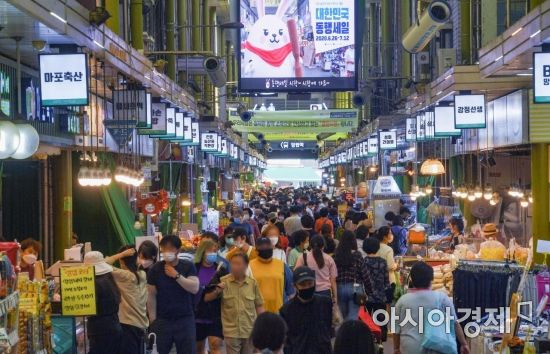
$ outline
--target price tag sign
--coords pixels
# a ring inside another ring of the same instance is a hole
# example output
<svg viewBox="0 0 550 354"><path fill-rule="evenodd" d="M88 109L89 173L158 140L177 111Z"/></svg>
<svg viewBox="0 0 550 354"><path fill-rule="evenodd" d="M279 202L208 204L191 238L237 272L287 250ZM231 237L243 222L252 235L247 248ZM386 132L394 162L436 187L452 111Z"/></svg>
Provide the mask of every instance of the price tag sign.
<svg viewBox="0 0 550 354"><path fill-rule="evenodd" d="M434 110L435 126L435 137L461 136L461 130L454 127L454 107L448 106L436 106Z"/></svg>
<svg viewBox="0 0 550 354"><path fill-rule="evenodd" d="M201 150L205 152L217 152L218 148L218 134L216 133L201 133Z"/></svg>
<svg viewBox="0 0 550 354"><path fill-rule="evenodd" d="M484 95L457 95L454 97L455 125L455 129L486 128L486 120L485 97Z"/></svg>
<svg viewBox="0 0 550 354"><path fill-rule="evenodd" d="M60 267L61 298L62 316L88 316L96 314L96 303L95 280L95 275L94 266L87 266L84 265L80 266Z"/></svg>
<svg viewBox="0 0 550 354"><path fill-rule="evenodd" d="M534 103L550 103L550 53L534 53L533 63L534 77L533 76L534 84Z"/></svg>
<svg viewBox="0 0 550 354"><path fill-rule="evenodd" d="M416 118L407 118L406 121L406 141L416 141L416 127L417 125Z"/></svg>
<svg viewBox="0 0 550 354"><path fill-rule="evenodd" d="M380 149L385 150L392 149L396 149L397 147L397 141L396 132L394 131L380 131L382 132L379 132L380 143L379 141L380 147Z"/></svg>

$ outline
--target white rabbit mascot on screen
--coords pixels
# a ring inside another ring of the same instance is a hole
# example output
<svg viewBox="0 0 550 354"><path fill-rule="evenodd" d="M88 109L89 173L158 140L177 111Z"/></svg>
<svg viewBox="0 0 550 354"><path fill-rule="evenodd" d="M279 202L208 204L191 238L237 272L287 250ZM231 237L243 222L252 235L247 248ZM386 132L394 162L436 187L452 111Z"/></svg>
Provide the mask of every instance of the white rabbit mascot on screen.
<svg viewBox="0 0 550 354"><path fill-rule="evenodd" d="M263 0L256 0L256 6L259 18L251 28L247 40L243 45L244 53L243 65L244 67L244 77L255 78L268 78L266 77L288 78L295 77L295 58L293 54L293 48L288 26L282 19L290 5L291 0L281 0L275 15L265 15L265 8Z"/></svg>

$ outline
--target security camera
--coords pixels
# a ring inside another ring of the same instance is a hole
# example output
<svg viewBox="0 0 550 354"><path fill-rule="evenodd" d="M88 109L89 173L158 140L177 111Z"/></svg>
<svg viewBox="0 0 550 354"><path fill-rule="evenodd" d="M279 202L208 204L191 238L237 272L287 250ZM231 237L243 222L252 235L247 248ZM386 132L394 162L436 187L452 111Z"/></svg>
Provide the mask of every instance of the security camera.
<svg viewBox="0 0 550 354"><path fill-rule="evenodd" d="M214 57L207 57L203 62L203 66L210 80L214 86L219 88L222 87L226 84L226 75L221 68L221 64L218 58Z"/></svg>
<svg viewBox="0 0 550 354"><path fill-rule="evenodd" d="M366 103L365 97L361 93L357 93L353 95L352 99L352 103L355 107L359 107L365 105Z"/></svg>
<svg viewBox="0 0 550 354"><path fill-rule="evenodd" d="M243 122L247 122L251 120L253 115L253 112L249 111L246 106L242 103L238 103L240 104L237 107L237 112Z"/></svg>
<svg viewBox="0 0 550 354"><path fill-rule="evenodd" d="M258 140L264 140L264 134L260 133L258 134L257 135Z"/></svg>
<svg viewBox="0 0 550 354"><path fill-rule="evenodd" d="M38 51L42 51L45 49L47 42L42 40L33 40L32 43L33 48Z"/></svg>

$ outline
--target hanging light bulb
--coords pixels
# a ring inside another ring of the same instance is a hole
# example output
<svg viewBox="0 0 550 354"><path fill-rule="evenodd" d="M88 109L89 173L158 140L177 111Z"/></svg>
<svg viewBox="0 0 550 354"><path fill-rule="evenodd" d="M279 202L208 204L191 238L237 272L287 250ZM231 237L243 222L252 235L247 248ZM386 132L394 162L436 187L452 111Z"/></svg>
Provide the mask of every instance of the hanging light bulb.
<svg viewBox="0 0 550 354"><path fill-rule="evenodd" d="M474 190L474 195L476 199L481 199L483 196L483 192L480 186L476 186Z"/></svg>
<svg viewBox="0 0 550 354"><path fill-rule="evenodd" d="M483 198L488 201L491 200L493 193L493 191L491 187L486 187L484 191Z"/></svg>
<svg viewBox="0 0 550 354"><path fill-rule="evenodd" d="M489 203L491 206L495 206L498 202L499 201L494 198L490 198L492 199L489 201Z"/></svg>
<svg viewBox="0 0 550 354"><path fill-rule="evenodd" d="M520 189L518 189L516 195L516 197L522 199L520 198L524 198L525 194L524 190Z"/></svg>
<svg viewBox="0 0 550 354"><path fill-rule="evenodd" d="M516 197L517 195L517 191L515 187L513 186L511 186L508 191L508 194L513 197Z"/></svg>
<svg viewBox="0 0 550 354"><path fill-rule="evenodd" d="M78 174L78 181L81 186L89 186L89 177L90 179L89 169L86 167L81 167Z"/></svg>
<svg viewBox="0 0 550 354"><path fill-rule="evenodd" d="M520 205L523 209L524 208L528 207L529 203L527 199L523 198L522 197L520 201Z"/></svg>
<svg viewBox="0 0 550 354"><path fill-rule="evenodd" d="M425 188L425 192L427 195L431 195L433 191L432 187L430 186L432 185L427 185Z"/></svg>
<svg viewBox="0 0 550 354"><path fill-rule="evenodd" d="M529 191L528 192L527 196L528 194L527 200L528 198L528 202L532 204L533 202L533 198L532 193L533 192Z"/></svg>
<svg viewBox="0 0 550 354"><path fill-rule="evenodd" d="M469 191L467 195L467 197L468 201L473 202L471 201L475 201L476 198L474 193L473 191Z"/></svg>
<svg viewBox="0 0 550 354"><path fill-rule="evenodd" d="M468 196L468 192L466 188L467 187L462 187L461 190L460 198L462 199L466 199Z"/></svg>

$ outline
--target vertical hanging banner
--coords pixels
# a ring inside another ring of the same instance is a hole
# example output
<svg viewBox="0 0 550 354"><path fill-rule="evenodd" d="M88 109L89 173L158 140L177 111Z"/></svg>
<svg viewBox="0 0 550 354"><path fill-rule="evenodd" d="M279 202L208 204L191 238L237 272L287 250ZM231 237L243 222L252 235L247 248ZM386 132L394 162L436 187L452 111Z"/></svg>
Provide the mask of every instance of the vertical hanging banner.
<svg viewBox="0 0 550 354"><path fill-rule="evenodd" d="M416 140L419 141L424 141L425 139L425 114L423 113L418 113L416 117Z"/></svg>
<svg viewBox="0 0 550 354"><path fill-rule="evenodd" d="M183 141L184 137L184 114L180 112L176 112L175 117L176 132L176 136L175 139L170 139L175 142L179 142Z"/></svg>
<svg viewBox="0 0 550 354"><path fill-rule="evenodd" d="M147 93L146 96L146 124L148 129L150 129L152 126L152 97L151 93Z"/></svg>
<svg viewBox="0 0 550 354"><path fill-rule="evenodd" d="M166 117L167 103L152 103L151 108L151 115L152 125L150 130L146 130L142 131L143 134L147 134L151 136L164 136L166 133Z"/></svg>
<svg viewBox="0 0 550 354"><path fill-rule="evenodd" d="M455 122L455 129L461 129L484 128L486 127L486 120L485 95L455 95L454 98Z"/></svg>
<svg viewBox="0 0 550 354"><path fill-rule="evenodd" d="M380 131L379 134L380 141L379 142L379 148L382 150L396 149L397 147L397 139L396 132L394 131Z"/></svg>
<svg viewBox="0 0 550 354"><path fill-rule="evenodd" d="M407 118L406 121L406 133L405 138L407 142L411 142L416 141L416 132L417 122L416 118Z"/></svg>
<svg viewBox="0 0 550 354"><path fill-rule="evenodd" d="M190 117L184 117L184 121L183 119L184 125L184 137L185 143L192 143L193 139L192 134L192 118Z"/></svg>
<svg viewBox="0 0 550 354"><path fill-rule="evenodd" d="M368 155L370 156L374 156L378 154L378 137L372 137L368 139Z"/></svg>
<svg viewBox="0 0 550 354"><path fill-rule="evenodd" d="M191 127L192 139L192 141L191 145L200 145L200 132L199 123L197 122L192 122Z"/></svg>
<svg viewBox="0 0 550 354"><path fill-rule="evenodd" d="M425 114L425 139L427 140L431 140L435 139L435 125L434 112L432 111L426 111Z"/></svg>
<svg viewBox="0 0 550 354"><path fill-rule="evenodd" d="M227 139L223 138L221 140L221 151L220 156L228 156L228 143Z"/></svg>

